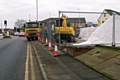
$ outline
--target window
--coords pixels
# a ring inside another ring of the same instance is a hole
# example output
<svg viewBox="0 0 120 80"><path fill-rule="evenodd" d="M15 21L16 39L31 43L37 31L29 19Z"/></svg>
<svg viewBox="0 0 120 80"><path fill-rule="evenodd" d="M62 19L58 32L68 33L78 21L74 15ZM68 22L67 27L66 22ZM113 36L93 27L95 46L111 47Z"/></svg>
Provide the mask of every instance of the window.
<svg viewBox="0 0 120 80"><path fill-rule="evenodd" d="M57 19L56 22L56 27L59 27L59 19ZM62 24L63 19L60 19L60 26L61 28Z"/></svg>
<svg viewBox="0 0 120 80"><path fill-rule="evenodd" d="M104 17L106 17L106 13L105 12Z"/></svg>
<svg viewBox="0 0 120 80"><path fill-rule="evenodd" d="M104 23L104 21L101 22Z"/></svg>
<svg viewBox="0 0 120 80"><path fill-rule="evenodd" d="M30 23L26 24L26 27L29 28L37 28L38 26L38 24L36 23Z"/></svg>

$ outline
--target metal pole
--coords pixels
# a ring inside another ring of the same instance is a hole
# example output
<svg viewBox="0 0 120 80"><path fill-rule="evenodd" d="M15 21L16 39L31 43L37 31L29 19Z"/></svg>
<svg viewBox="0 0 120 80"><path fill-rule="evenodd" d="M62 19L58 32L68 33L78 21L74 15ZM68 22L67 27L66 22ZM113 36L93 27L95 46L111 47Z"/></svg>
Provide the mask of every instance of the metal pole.
<svg viewBox="0 0 120 80"><path fill-rule="evenodd" d="M115 47L115 12L113 12L113 29L112 33L113 31L112 38L112 46Z"/></svg>
<svg viewBox="0 0 120 80"><path fill-rule="evenodd" d="M31 21L31 14L29 14L29 21Z"/></svg>
<svg viewBox="0 0 120 80"><path fill-rule="evenodd" d="M59 48L60 46L61 39L60 36L60 10L59 12Z"/></svg>
<svg viewBox="0 0 120 80"><path fill-rule="evenodd" d="M36 19L38 22L38 0L36 0Z"/></svg>
<svg viewBox="0 0 120 80"><path fill-rule="evenodd" d="M98 12L83 12L71 11L60 11L60 13L78 13L91 14L104 14L106 13Z"/></svg>
<svg viewBox="0 0 120 80"><path fill-rule="evenodd" d="M80 9L76 9L79 10L79 28L80 26Z"/></svg>
<svg viewBox="0 0 120 80"><path fill-rule="evenodd" d="M50 42L52 42L51 39L51 27L50 29L51 17L49 12L50 19L49 22L49 27L50 31L49 29L50 33Z"/></svg>

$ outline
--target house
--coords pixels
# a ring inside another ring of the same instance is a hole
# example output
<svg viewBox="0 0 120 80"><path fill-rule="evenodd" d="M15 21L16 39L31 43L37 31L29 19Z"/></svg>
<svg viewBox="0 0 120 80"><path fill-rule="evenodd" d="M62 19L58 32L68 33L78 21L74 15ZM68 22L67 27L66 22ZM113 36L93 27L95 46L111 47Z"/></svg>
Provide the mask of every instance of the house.
<svg viewBox="0 0 120 80"><path fill-rule="evenodd" d="M8 29L0 29L0 33L2 33L6 31L9 31L10 35L13 35L14 34L14 30L10 28L6 28Z"/></svg>
<svg viewBox="0 0 120 80"><path fill-rule="evenodd" d="M90 27L94 25L95 24L91 22L87 22L87 27Z"/></svg>
<svg viewBox="0 0 120 80"><path fill-rule="evenodd" d="M113 11L114 12L120 15L120 12L115 11L110 9L104 9L104 10L98 19L98 24L99 26L106 21L109 17L113 15ZM102 14L105 13L107 14Z"/></svg>
<svg viewBox="0 0 120 80"><path fill-rule="evenodd" d="M86 27L86 22L85 18L68 18L68 24L69 22L71 26L82 27Z"/></svg>

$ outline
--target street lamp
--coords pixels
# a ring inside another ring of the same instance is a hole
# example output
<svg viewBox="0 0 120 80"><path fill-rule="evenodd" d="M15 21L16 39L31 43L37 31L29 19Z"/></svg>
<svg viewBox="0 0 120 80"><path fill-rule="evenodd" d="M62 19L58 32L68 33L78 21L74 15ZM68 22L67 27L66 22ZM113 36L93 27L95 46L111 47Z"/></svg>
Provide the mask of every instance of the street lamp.
<svg viewBox="0 0 120 80"><path fill-rule="evenodd" d="M80 9L79 8L77 9L79 12L79 28L80 26Z"/></svg>
<svg viewBox="0 0 120 80"><path fill-rule="evenodd" d="M36 0L36 19L38 22L38 0Z"/></svg>
<svg viewBox="0 0 120 80"><path fill-rule="evenodd" d="M29 14L29 21L31 21L31 14Z"/></svg>

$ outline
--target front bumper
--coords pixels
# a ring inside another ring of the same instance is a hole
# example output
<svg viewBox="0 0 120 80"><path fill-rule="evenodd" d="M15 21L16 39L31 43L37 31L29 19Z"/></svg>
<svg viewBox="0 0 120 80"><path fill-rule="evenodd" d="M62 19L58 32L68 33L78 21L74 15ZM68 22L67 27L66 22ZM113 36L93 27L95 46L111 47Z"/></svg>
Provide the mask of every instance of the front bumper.
<svg viewBox="0 0 120 80"><path fill-rule="evenodd" d="M35 38L39 36L36 35L30 35L25 37L29 38Z"/></svg>

